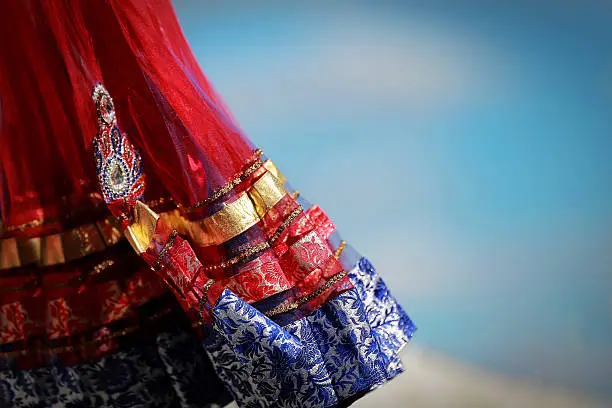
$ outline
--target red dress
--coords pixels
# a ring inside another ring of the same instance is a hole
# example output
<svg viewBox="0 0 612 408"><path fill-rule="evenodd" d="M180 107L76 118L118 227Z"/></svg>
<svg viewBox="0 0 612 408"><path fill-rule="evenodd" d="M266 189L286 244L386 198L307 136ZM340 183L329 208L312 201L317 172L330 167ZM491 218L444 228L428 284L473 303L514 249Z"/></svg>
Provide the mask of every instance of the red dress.
<svg viewBox="0 0 612 408"><path fill-rule="evenodd" d="M206 406L234 400L243 407L294 406L326 407L347 404L402 371L398 353L415 329L368 261L356 254L338 235L333 224L318 206L310 206L286 185L284 176L246 137L202 73L184 37L170 3L165 0L23 1L5 2L0 19L0 113L0 405L17 406ZM148 232L131 207L123 207L128 198L144 203L159 225ZM148 237L140 251L138 238Z"/></svg>

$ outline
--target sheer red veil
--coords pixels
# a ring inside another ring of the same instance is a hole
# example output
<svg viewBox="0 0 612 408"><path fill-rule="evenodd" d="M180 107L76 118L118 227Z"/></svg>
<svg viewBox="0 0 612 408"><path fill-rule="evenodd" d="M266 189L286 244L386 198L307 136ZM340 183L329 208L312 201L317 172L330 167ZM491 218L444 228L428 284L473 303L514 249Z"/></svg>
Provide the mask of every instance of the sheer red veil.
<svg viewBox="0 0 612 408"><path fill-rule="evenodd" d="M166 0L148 1L95 0L89 1L22 0L5 2L0 17L0 57L4 63L0 65L0 208L6 236L50 234L92 219L92 211L101 211L91 150L91 141L96 132L95 107L90 98L92 87L98 81L102 81L115 100L119 124L142 154L148 180L147 196L153 199L169 194L179 203L187 206L203 199L237 173L253 154L253 148L203 74L182 32L170 2Z"/></svg>

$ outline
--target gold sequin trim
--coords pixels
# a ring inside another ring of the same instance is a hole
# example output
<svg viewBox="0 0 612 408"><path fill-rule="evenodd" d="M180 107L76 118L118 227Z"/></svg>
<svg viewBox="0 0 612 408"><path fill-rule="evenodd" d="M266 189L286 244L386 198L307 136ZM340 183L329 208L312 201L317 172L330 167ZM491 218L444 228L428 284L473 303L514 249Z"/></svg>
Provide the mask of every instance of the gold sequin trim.
<svg viewBox="0 0 612 408"><path fill-rule="evenodd" d="M202 297L205 298L206 298L208 291L215 281L213 279L209 279L205 284L202 289Z"/></svg>
<svg viewBox="0 0 612 408"><path fill-rule="evenodd" d="M334 254L335 259L339 259L343 252L347 244L346 241L342 240L339 246L336 250Z"/></svg>
<svg viewBox="0 0 612 408"><path fill-rule="evenodd" d="M52 218L42 219L33 220L22 224L16 225L7 225L4 229L0 228L0 233L8 232L23 231L32 228L38 227L47 224L60 221L56 216ZM97 192L93 192L86 195L93 201L94 208L103 205L103 200L102 195ZM80 185L83 186L90 184L90 181L80 180ZM69 199L70 196L64 196L59 199L64 200ZM164 200L162 197L162 202Z"/></svg>
<svg viewBox="0 0 612 408"><path fill-rule="evenodd" d="M153 209L160 207L173 202L173 198L171 197L160 197L159 199L153 200L146 202L147 205Z"/></svg>
<svg viewBox="0 0 612 408"><path fill-rule="evenodd" d="M256 171L263 163L259 157L264 153L260 148L254 152L253 157L248 161L255 161L250 166L231 180L226 184L212 193L211 196L204 200L198 202L186 209L188 211L203 207L213 202L230 191Z"/></svg>
<svg viewBox="0 0 612 408"><path fill-rule="evenodd" d="M296 309L303 304L306 303L320 295L330 288L333 285L339 281L347 275L347 271L342 271L335 275L323 285L312 293L306 296L301 297L294 301L288 301L277 306L269 311L265 313L265 315L271 317Z"/></svg>
<svg viewBox="0 0 612 408"><path fill-rule="evenodd" d="M203 320L199 320L191 324L191 325L193 328L197 328L202 326L208 323L210 323Z"/></svg>
<svg viewBox="0 0 612 408"><path fill-rule="evenodd" d="M168 240L160 252L155 260L152 265L153 269L158 270L160 267L161 262L164 257L170 248L174 245L176 238L178 234L176 230L173 230L170 235Z"/></svg>
<svg viewBox="0 0 612 408"><path fill-rule="evenodd" d="M31 228L37 227L43 225L43 224L53 222L58 220L56 219L46 219L48 220L41 219L37 219L39 220L34 220L29 222L18 225L10 225L5 228L5 232L22 231Z"/></svg>
<svg viewBox="0 0 612 408"><path fill-rule="evenodd" d="M285 229L303 212L303 208L300 206L298 206L281 224L273 235L269 240L270 243L274 243L280 236Z"/></svg>
<svg viewBox="0 0 612 408"><path fill-rule="evenodd" d="M243 260L260 252L270 247L269 242L263 242L245 250L238 255L226 261L222 262L218 264L210 265L205 265L203 268L204 271L211 271L220 269L224 269L228 267L232 266Z"/></svg>
<svg viewBox="0 0 612 408"><path fill-rule="evenodd" d="M59 218L50 218L46 219L39 219L30 221L22 224L16 225L9 225L2 229L2 225L0 222L0 233L8 232L23 231L28 229L37 227L59 221ZM147 205L152 208L156 208L167 204L173 202L172 197L160 197L159 199L148 201ZM89 196L94 197L101 201L102 197L97 193L90 193ZM112 216L107 219L114 219Z"/></svg>
<svg viewBox="0 0 612 408"><path fill-rule="evenodd" d="M92 273L94 274L98 274L111 267L116 263L110 259L108 259L94 266L93 270L92 268Z"/></svg>

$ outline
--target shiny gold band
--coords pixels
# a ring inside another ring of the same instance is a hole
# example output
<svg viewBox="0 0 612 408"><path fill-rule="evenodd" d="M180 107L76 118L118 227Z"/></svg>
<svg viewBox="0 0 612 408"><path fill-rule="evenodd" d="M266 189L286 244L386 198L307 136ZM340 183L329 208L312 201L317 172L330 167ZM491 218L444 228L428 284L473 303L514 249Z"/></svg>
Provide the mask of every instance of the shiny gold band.
<svg viewBox="0 0 612 408"><path fill-rule="evenodd" d="M243 233L261 220L269 210L288 194L283 185L271 172L267 172L258 180L254 183L251 189L241 195L235 200L216 213L199 221L191 222L187 225L187 233L194 242L202 246L219 245Z"/></svg>
<svg viewBox="0 0 612 408"><path fill-rule="evenodd" d="M123 233L114 225L112 217L107 219L90 224L83 225L79 227L59 233L42 237L26 238L9 238L0 240L0 270L35 264L39 266L50 266L75 260L87 255L101 251L123 239Z"/></svg>
<svg viewBox="0 0 612 408"><path fill-rule="evenodd" d="M275 178L279 180L282 184L286 183L287 181L286 177L283 175L273 162L269 159L267 159L263 164L263 165L269 172L273 174Z"/></svg>
<svg viewBox="0 0 612 408"><path fill-rule="evenodd" d="M258 180L254 183L252 188L248 192L248 194L255 206L256 211L260 218L263 218L267 212L277 204L281 199L287 195L287 191L284 186L284 183L280 180L271 172L267 172Z"/></svg>

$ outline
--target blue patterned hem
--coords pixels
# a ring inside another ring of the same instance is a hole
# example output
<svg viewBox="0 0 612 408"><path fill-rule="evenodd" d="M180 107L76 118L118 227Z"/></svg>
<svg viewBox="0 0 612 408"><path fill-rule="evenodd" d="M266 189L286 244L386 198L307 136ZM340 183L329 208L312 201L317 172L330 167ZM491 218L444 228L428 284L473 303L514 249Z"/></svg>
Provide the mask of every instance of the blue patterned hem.
<svg viewBox="0 0 612 408"><path fill-rule="evenodd" d="M392 379L403 370L398 354L411 338L416 328L408 316L389 292L384 282L367 259L361 258L349 275L355 287L327 303L311 315L281 327L226 289L213 309L215 323L213 333L204 345L218 374L241 408L261 408L268 407L291 408L295 407L316 408L332 407L369 391Z"/></svg>
<svg viewBox="0 0 612 408"><path fill-rule="evenodd" d="M149 341L91 362L70 366L57 365L28 370L6 369L0 371L0 407L25 408L91 408L106 407L110 408L135 407L176 408L220 408L233 400L215 374L208 357L202 348L200 341L190 329L179 327L158 335Z"/></svg>

